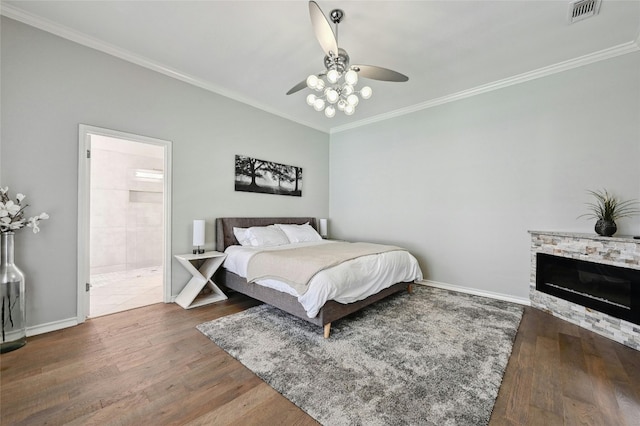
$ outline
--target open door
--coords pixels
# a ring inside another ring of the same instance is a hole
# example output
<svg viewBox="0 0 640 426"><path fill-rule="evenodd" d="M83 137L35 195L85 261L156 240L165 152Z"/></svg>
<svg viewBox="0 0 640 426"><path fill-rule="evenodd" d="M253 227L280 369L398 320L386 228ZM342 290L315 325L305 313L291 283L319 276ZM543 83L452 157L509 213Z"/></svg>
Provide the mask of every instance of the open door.
<svg viewBox="0 0 640 426"><path fill-rule="evenodd" d="M153 303L171 301L170 275L171 259L170 254L171 142L80 124L79 133L78 275L78 322L83 322L88 316L97 316L142 306L141 296ZM135 293L139 284L149 285L149 281L135 281L148 270L152 270L158 287L153 289L154 296L150 299L144 292L136 298L129 293Z"/></svg>

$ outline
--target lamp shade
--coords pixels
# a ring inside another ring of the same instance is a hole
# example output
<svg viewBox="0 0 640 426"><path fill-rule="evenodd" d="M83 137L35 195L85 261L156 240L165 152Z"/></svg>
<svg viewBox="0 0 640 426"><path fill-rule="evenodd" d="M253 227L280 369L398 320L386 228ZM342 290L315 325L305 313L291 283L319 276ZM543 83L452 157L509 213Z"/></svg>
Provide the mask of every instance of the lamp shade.
<svg viewBox="0 0 640 426"><path fill-rule="evenodd" d="M193 220L193 246L203 246L205 241L205 220Z"/></svg>
<svg viewBox="0 0 640 426"><path fill-rule="evenodd" d="M326 237L328 234L328 220L326 219L319 219L319 224L320 234L322 237Z"/></svg>

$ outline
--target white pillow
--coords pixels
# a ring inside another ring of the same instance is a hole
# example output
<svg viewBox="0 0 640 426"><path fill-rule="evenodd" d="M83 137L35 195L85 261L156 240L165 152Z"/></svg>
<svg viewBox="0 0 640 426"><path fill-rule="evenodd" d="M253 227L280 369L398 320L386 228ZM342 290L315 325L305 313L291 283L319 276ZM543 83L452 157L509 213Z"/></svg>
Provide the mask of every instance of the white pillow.
<svg viewBox="0 0 640 426"><path fill-rule="evenodd" d="M233 232L235 236L239 243L243 246L250 246L251 244L250 236L247 228L243 228L233 227Z"/></svg>
<svg viewBox="0 0 640 426"><path fill-rule="evenodd" d="M290 243L284 232L274 225L270 225L265 227L250 227L247 232L250 237L251 246L255 247L268 246L276 246Z"/></svg>
<svg viewBox="0 0 640 426"><path fill-rule="evenodd" d="M292 243L304 242L317 241L321 241L322 238L313 227L306 223L307 224L299 225L280 224L274 225L282 230L288 239Z"/></svg>

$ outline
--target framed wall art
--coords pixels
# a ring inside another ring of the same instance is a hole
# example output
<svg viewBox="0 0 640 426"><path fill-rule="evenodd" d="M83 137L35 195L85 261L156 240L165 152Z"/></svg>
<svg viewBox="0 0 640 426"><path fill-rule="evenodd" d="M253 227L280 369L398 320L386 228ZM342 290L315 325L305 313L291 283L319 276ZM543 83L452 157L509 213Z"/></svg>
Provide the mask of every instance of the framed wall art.
<svg viewBox="0 0 640 426"><path fill-rule="evenodd" d="M235 155L235 191L252 192L302 197L302 167L287 165L240 155Z"/></svg>

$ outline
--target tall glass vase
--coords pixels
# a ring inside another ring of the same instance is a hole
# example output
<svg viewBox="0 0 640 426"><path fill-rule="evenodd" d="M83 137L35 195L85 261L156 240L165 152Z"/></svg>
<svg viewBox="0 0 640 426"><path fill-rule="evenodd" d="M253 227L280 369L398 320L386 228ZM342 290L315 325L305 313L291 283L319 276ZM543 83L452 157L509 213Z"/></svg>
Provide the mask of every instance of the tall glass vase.
<svg viewBox="0 0 640 426"><path fill-rule="evenodd" d="M0 338L0 353L8 352L20 348L26 344L25 293L25 281L23 273L18 269L14 263L14 232L6 232L1 234L0 280L1 292L2 299L1 302L1 324L2 328Z"/></svg>

